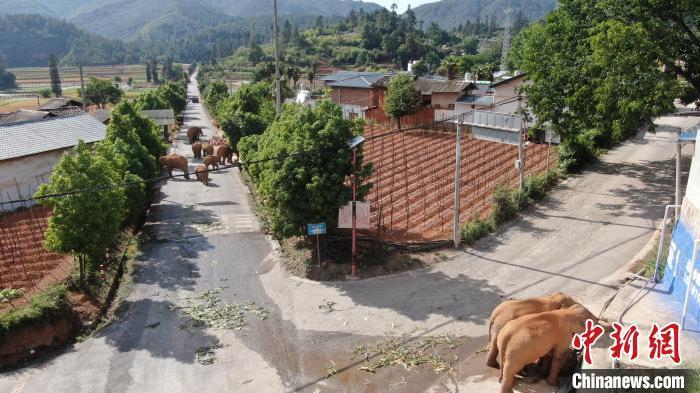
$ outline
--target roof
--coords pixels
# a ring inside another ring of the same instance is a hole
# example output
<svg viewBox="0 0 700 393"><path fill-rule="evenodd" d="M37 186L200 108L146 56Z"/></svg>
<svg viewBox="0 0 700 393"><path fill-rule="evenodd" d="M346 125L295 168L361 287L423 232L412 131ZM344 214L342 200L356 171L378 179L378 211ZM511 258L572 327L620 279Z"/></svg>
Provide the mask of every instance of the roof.
<svg viewBox="0 0 700 393"><path fill-rule="evenodd" d="M56 109L67 106L82 106L82 103L68 98L54 98L49 100L40 107L40 109L45 110L49 110Z"/></svg>
<svg viewBox="0 0 700 393"><path fill-rule="evenodd" d="M415 82L416 87L420 90L422 94L445 93L461 93L473 85L473 82L466 82L462 80L440 80L421 78L417 78Z"/></svg>
<svg viewBox="0 0 700 393"><path fill-rule="evenodd" d="M6 125L0 125L0 138L3 142L0 146L0 161L72 147L82 140L87 143L97 142L105 138L106 126L88 114L81 114L76 116L56 117Z"/></svg>
<svg viewBox="0 0 700 393"><path fill-rule="evenodd" d="M157 124L163 126L171 125L176 122L175 115L173 109L161 109L157 110L142 110L141 113L152 120Z"/></svg>
<svg viewBox="0 0 700 393"><path fill-rule="evenodd" d="M22 109L9 113L3 115L0 119L0 125L5 125L18 123L35 120L42 119L48 117L52 117L56 116L48 112Z"/></svg>
<svg viewBox="0 0 700 393"><path fill-rule="evenodd" d="M494 97L491 95L468 95L456 100L456 103L464 104L479 105L492 105Z"/></svg>
<svg viewBox="0 0 700 393"><path fill-rule="evenodd" d="M388 74L383 73L373 72L353 72L343 71L327 76L325 80L328 86L335 87L367 88L371 88L376 81Z"/></svg>
<svg viewBox="0 0 700 393"><path fill-rule="evenodd" d="M105 109L99 109L89 114L102 123L105 123L110 120L111 116L111 112Z"/></svg>
<svg viewBox="0 0 700 393"><path fill-rule="evenodd" d="M516 75L491 84L491 87L495 87L500 85L503 84L509 83L522 78L527 75L525 73L521 73L521 74Z"/></svg>
<svg viewBox="0 0 700 393"><path fill-rule="evenodd" d="M388 87L389 82L393 76L391 75L384 75L373 83L372 87L379 87L384 88Z"/></svg>
<svg viewBox="0 0 700 393"><path fill-rule="evenodd" d="M44 112L46 112L59 116L66 116L75 115L79 114L83 112L82 107L76 106L67 106L56 109L48 110L44 110Z"/></svg>

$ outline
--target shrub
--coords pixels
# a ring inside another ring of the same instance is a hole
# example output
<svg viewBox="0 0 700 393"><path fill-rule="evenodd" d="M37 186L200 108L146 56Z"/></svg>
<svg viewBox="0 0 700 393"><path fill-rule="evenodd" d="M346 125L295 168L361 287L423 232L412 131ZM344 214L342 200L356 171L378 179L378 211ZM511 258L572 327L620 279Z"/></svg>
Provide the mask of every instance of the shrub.
<svg viewBox="0 0 700 393"><path fill-rule="evenodd" d="M542 199L545 195L550 185L548 175L534 175L527 178L525 184L525 190L528 196L533 200L538 200Z"/></svg>
<svg viewBox="0 0 700 393"><path fill-rule="evenodd" d="M595 141L597 134L593 132L586 132L575 137L564 141L557 149L558 159L558 166L561 171L565 173L574 173L580 171L584 165L590 162L596 158L598 154Z"/></svg>
<svg viewBox="0 0 700 393"><path fill-rule="evenodd" d="M484 237L491 232L495 231L495 226L494 222L490 219L482 219L477 217L476 219L465 224L461 229L461 237L464 243L471 244Z"/></svg>
<svg viewBox="0 0 700 393"><path fill-rule="evenodd" d="M68 292L65 285L61 284L50 288L33 298L26 307L15 309L0 315L0 339L15 330L33 323L55 318L65 314L68 297Z"/></svg>
<svg viewBox="0 0 700 393"><path fill-rule="evenodd" d="M495 225L499 225L515 217L517 210L513 202L510 191L504 186L499 186L494 193L492 197L492 219Z"/></svg>
<svg viewBox="0 0 700 393"><path fill-rule="evenodd" d="M516 189L511 191L510 196L511 204L515 211L516 212L523 211L532 203L532 199L530 198L526 189L520 190L522 189Z"/></svg>
<svg viewBox="0 0 700 393"><path fill-rule="evenodd" d="M43 88L39 90L38 93L42 98L50 98L52 93L50 89L48 88Z"/></svg>

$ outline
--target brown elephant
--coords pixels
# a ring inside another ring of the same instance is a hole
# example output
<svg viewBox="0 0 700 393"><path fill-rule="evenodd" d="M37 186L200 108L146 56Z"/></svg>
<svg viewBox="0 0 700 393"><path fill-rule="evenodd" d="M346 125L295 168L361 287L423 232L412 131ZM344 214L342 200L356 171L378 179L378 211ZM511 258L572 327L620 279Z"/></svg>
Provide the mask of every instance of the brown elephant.
<svg viewBox="0 0 700 393"><path fill-rule="evenodd" d="M203 163L207 168L211 165L213 170L214 169L218 169L219 165L219 160L218 156L213 155L209 155L211 156L208 156L203 159Z"/></svg>
<svg viewBox="0 0 700 393"><path fill-rule="evenodd" d="M186 179L189 179L188 162L186 158L180 155L176 154L171 154L164 156L160 157L160 167L167 167L168 175L172 177L172 171L174 168L183 171Z"/></svg>
<svg viewBox="0 0 700 393"><path fill-rule="evenodd" d="M187 130L187 136L190 143L191 144L195 143L194 142L199 140L199 137L204 135L203 130L199 127L192 127Z"/></svg>
<svg viewBox="0 0 700 393"><path fill-rule="evenodd" d="M204 143L202 147L203 156L205 157L209 156L214 155L214 147L212 144L208 143Z"/></svg>
<svg viewBox="0 0 700 393"><path fill-rule="evenodd" d="M202 146L203 146L201 142L198 141L193 144L192 145L192 149L194 154L194 158L197 159L201 159L202 157Z"/></svg>
<svg viewBox="0 0 700 393"><path fill-rule="evenodd" d="M206 186L208 185L208 180L209 176L207 166L203 164L199 164L195 169L195 172L197 180L201 182Z"/></svg>
<svg viewBox="0 0 700 393"><path fill-rule="evenodd" d="M535 362L551 353L552 359L547 381L550 385L555 386L561 369L568 356L571 343L574 335L585 331L585 321L590 319L596 322L600 322L592 313L580 304L576 304L568 308L534 314L526 315L508 322L501 330L498 336L497 343L500 352L501 374L501 393L513 393L514 376L526 366Z"/></svg>
<svg viewBox="0 0 700 393"><path fill-rule="evenodd" d="M222 165L226 163L228 160L229 164L233 164L233 157L232 159L233 153L233 149L232 149L227 145L221 145L217 150L216 154L219 158Z"/></svg>
<svg viewBox="0 0 700 393"><path fill-rule="evenodd" d="M489 331L489 351L487 357L487 365L491 367L498 368L498 349L496 345L496 341L500 330L510 321L525 315L554 310L569 307L577 302L569 296L562 293L555 293L545 297L534 297L526 299L519 299L507 300L498 305L493 311L490 318Z"/></svg>

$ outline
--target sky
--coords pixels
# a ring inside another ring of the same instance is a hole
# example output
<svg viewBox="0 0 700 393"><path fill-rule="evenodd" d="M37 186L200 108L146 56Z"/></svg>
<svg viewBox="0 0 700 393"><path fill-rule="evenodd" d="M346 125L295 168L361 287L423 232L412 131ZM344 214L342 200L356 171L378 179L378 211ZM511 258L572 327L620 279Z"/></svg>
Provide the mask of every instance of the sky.
<svg viewBox="0 0 700 393"><path fill-rule="evenodd" d="M399 7L397 12L401 13L405 12L409 4L414 8L422 4L438 1L439 0L364 0L366 1L373 2L381 5L389 9L393 2Z"/></svg>

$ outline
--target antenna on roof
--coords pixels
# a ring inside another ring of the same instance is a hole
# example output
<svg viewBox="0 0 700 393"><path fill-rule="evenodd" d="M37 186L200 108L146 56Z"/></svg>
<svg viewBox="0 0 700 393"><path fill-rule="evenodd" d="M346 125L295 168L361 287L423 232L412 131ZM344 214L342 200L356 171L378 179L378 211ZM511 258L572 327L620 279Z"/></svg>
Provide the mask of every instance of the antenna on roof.
<svg viewBox="0 0 700 393"><path fill-rule="evenodd" d="M504 32L502 54L501 58L500 71L504 72L508 71L507 62L507 58L510 47L510 30L512 26L511 17L513 10L510 6L510 0L508 6L505 10Z"/></svg>

